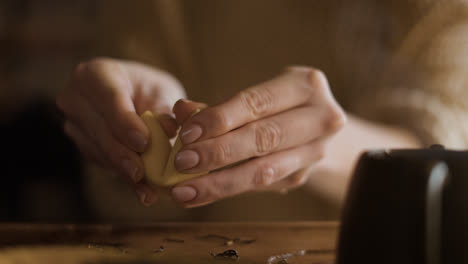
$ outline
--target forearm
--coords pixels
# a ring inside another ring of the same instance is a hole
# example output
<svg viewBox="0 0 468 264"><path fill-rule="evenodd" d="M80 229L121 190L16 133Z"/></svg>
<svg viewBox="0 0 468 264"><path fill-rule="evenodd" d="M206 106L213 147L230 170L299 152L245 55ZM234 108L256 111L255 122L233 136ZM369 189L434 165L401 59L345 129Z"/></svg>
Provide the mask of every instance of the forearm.
<svg viewBox="0 0 468 264"><path fill-rule="evenodd" d="M414 135L404 129L386 126L379 124L363 120L348 114L348 122L329 142L327 146L327 152L323 160L313 166L311 175L306 185L309 190L322 196L331 201L339 204L343 201L349 180L353 172L355 165L361 153L369 149L394 148L416 148L422 145Z"/></svg>

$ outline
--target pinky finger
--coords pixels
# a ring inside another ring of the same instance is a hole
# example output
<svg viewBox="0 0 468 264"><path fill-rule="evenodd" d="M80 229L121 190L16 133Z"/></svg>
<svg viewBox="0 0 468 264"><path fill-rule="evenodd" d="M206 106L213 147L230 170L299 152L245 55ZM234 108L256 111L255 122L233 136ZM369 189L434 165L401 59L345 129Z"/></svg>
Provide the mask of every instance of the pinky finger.
<svg viewBox="0 0 468 264"><path fill-rule="evenodd" d="M269 191L278 192L281 194L286 194L291 190L298 188L302 186L306 183L309 178L314 167L314 165L299 170L286 177L280 181L277 182L258 191Z"/></svg>

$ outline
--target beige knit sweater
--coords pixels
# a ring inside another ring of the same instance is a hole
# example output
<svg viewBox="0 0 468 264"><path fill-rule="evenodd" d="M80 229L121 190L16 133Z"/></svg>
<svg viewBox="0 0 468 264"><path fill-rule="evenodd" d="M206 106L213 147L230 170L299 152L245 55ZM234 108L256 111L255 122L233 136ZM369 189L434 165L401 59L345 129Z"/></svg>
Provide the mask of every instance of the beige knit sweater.
<svg viewBox="0 0 468 264"><path fill-rule="evenodd" d="M142 0L138 1L108 0L102 2L100 43L105 52L127 58L139 60L167 69L182 80L191 98L214 104L241 89L274 76L285 66L296 64L311 65L327 73L334 94L347 111L374 121L400 126L411 130L426 144L441 143L452 148L466 148L468 144L468 73L468 1L456 0L314 0L260 0L252 1L222 0L181 1L169 0ZM260 219L309 218L322 219L336 216L336 211L326 211L311 195L300 191L292 195L283 197L271 194L236 198L201 209L186 211L161 203L150 212L139 207L134 199L122 194L128 192L128 188L113 185L113 180L105 177L93 177L89 184L92 200L105 219L129 219L142 217L146 219ZM116 201L115 192L123 195Z"/></svg>

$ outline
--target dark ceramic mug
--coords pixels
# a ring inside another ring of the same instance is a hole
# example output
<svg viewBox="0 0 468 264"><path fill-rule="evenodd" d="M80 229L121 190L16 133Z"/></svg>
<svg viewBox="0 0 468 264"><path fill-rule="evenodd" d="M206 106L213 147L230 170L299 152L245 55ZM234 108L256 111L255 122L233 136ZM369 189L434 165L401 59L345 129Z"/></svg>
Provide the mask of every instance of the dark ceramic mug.
<svg viewBox="0 0 468 264"><path fill-rule="evenodd" d="M440 264L468 263L468 152L446 150L438 145L429 149L409 150L370 151L362 155L350 184L341 220L341 225L338 243L337 264L361 263Z"/></svg>

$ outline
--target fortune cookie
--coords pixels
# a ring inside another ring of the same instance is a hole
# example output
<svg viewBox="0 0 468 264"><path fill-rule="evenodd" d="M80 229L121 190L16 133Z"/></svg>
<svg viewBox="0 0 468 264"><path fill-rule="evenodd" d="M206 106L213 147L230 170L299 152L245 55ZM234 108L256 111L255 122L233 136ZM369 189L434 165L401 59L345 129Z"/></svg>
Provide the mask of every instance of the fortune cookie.
<svg viewBox="0 0 468 264"><path fill-rule="evenodd" d="M206 174L208 172L193 174L186 174L177 171L174 166L174 160L177 153L182 149L183 145L178 135L174 145L175 146L171 146L169 139L165 133L159 122L158 117L148 110L140 116L150 131L150 139L149 144L145 152L141 154L145 170L145 175L147 182L153 185L164 187L169 187L175 185L180 182ZM195 114L200 111L196 111Z"/></svg>

